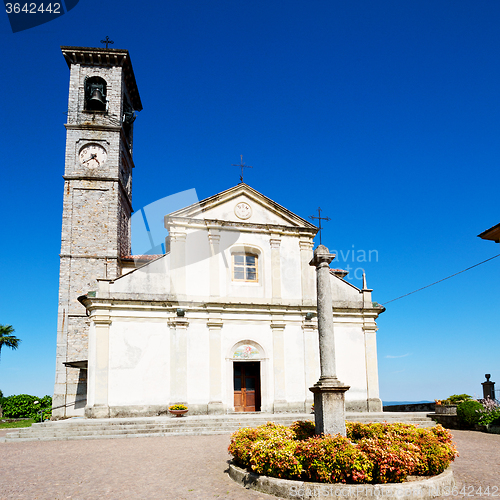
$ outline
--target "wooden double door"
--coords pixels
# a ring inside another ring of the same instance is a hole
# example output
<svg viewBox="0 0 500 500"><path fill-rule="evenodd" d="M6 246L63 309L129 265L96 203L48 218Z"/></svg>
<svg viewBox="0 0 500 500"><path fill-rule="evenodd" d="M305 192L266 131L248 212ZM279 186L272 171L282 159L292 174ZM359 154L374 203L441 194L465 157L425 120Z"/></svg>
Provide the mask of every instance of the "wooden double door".
<svg viewBox="0 0 500 500"><path fill-rule="evenodd" d="M260 401L260 362L233 362L234 378L234 405L235 411L240 412L260 411L261 402Z"/></svg>

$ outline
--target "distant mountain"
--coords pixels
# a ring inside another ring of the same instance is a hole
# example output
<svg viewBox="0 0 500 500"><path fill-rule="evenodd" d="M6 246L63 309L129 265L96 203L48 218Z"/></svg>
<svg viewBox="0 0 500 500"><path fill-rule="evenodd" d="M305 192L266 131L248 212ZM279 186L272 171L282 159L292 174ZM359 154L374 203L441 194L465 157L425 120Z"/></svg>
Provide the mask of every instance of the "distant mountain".
<svg viewBox="0 0 500 500"><path fill-rule="evenodd" d="M424 400L420 401L383 401L383 406L403 405L408 404L417 404L430 403L434 403L434 401Z"/></svg>

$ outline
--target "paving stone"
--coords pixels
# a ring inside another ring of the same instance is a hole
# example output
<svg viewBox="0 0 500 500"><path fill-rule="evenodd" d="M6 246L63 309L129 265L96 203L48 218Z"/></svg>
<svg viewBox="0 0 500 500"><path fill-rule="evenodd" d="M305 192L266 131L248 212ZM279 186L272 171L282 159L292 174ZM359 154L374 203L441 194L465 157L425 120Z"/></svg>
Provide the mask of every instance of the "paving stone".
<svg viewBox="0 0 500 500"><path fill-rule="evenodd" d="M230 456L226 453L230 438L228 434L207 436L175 436L126 439L104 439L69 441L25 442L0 443L0 499L47 500L89 500L105 498L110 500L153 499L192 500L227 499L231 500L270 499L275 497L244 489L232 481L225 472ZM463 486L476 488L490 486L490 497L495 485L500 496L500 435L495 435L469 431L452 431L459 450L460 456L453 466L458 488L454 495L440 498L464 498L470 496L458 494Z"/></svg>

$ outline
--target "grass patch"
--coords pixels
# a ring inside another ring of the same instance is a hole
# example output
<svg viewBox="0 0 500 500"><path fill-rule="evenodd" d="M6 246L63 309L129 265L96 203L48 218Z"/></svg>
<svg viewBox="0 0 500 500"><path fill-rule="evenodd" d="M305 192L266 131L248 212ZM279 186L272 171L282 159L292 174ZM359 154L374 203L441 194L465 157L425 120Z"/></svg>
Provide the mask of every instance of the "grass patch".
<svg viewBox="0 0 500 500"><path fill-rule="evenodd" d="M12 428L16 428L31 427L31 425L36 422L35 421L34 419L28 419L23 421L13 422L8 423L6 422L4 423L0 422L0 429Z"/></svg>

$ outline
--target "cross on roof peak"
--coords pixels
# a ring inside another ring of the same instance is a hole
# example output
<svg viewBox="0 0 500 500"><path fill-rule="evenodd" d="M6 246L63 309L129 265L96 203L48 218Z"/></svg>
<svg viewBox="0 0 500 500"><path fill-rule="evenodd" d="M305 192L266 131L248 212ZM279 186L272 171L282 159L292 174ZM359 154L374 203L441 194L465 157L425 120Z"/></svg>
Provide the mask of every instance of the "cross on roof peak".
<svg viewBox="0 0 500 500"><path fill-rule="evenodd" d="M244 172L243 169L246 168L254 168L251 166L245 165L243 161L243 155L240 155L240 164L232 164L232 166L237 166L241 168L240 182L243 182L243 176Z"/></svg>
<svg viewBox="0 0 500 500"><path fill-rule="evenodd" d="M110 40L108 35L107 35L105 39L100 41L100 43L106 44L106 49L108 49L108 44L114 44L114 41Z"/></svg>
<svg viewBox="0 0 500 500"><path fill-rule="evenodd" d="M328 217L321 217L321 211L322 211L320 207L318 207L318 217L314 216L309 216L310 219L314 221L316 218L319 222L319 231L320 241L320 245L322 244L321 237L321 232L323 228L322 229L321 221L323 220L328 221L332 220Z"/></svg>

